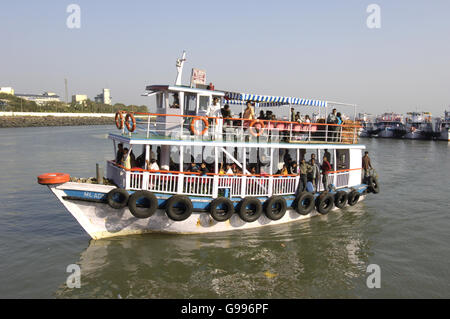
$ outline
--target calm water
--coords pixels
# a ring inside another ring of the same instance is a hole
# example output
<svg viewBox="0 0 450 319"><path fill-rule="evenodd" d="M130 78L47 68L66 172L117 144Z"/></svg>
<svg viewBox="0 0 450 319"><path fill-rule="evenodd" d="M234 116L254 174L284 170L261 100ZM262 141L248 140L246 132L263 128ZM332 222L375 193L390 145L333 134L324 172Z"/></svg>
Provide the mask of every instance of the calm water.
<svg viewBox="0 0 450 319"><path fill-rule="evenodd" d="M450 182L450 144L443 142L364 139L380 177L381 192L354 207L304 221L257 230L198 236L147 235L92 241L73 218L47 189L35 183L37 174L52 171L63 171L79 177L95 176L95 164L113 157L112 143L105 138L109 127L60 127L42 128L0 129L0 298L94 298L98 297L177 298L315 298L319 297L356 298L450 298L450 207L448 197ZM70 289L66 287L67 266L75 263L81 266L81 289ZM367 289L368 264L378 264L381 269L381 289Z"/></svg>

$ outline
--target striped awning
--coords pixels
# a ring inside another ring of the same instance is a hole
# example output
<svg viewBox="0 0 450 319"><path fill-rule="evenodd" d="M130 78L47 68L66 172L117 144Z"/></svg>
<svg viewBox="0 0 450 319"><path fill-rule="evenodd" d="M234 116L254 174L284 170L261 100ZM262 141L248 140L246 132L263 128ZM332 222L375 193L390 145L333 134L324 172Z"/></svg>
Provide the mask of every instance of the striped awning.
<svg viewBox="0 0 450 319"><path fill-rule="evenodd" d="M245 103L248 101L257 102L261 102L259 106L271 106L294 105L316 106L321 107L327 107L327 101L299 98L293 97L271 96L251 94L247 94L231 92L226 92L225 97L226 100L234 100L241 101Z"/></svg>

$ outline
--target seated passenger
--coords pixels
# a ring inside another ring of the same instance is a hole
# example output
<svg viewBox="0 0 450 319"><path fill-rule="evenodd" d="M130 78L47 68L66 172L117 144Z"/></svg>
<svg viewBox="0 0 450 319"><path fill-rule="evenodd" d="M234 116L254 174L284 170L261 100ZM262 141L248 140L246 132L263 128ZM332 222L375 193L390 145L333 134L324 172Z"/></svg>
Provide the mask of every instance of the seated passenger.
<svg viewBox="0 0 450 319"><path fill-rule="evenodd" d="M160 169L158 164L157 163L156 159L151 159L149 163L149 161L147 161L148 169L154 171L159 171Z"/></svg>
<svg viewBox="0 0 450 319"><path fill-rule="evenodd" d="M227 169L226 174L229 175L233 175L234 173L233 168L232 170L232 166L231 164L227 164Z"/></svg>
<svg viewBox="0 0 450 319"><path fill-rule="evenodd" d="M195 162L191 162L190 166L188 170L190 172L199 172L199 168Z"/></svg>
<svg viewBox="0 0 450 319"><path fill-rule="evenodd" d="M206 176L209 172L208 168L207 167L205 162L203 162L201 163L200 172L202 176Z"/></svg>

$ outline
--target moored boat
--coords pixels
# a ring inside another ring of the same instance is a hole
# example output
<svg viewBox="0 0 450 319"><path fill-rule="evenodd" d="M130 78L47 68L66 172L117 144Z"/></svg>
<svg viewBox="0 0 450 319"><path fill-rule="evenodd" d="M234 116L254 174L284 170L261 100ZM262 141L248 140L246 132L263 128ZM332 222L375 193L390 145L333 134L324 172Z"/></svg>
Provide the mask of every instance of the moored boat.
<svg viewBox="0 0 450 319"><path fill-rule="evenodd" d="M450 111L445 111L444 116L444 117L438 119L436 123L436 136L438 140L450 141Z"/></svg>
<svg viewBox="0 0 450 319"><path fill-rule="evenodd" d="M404 124L402 115L394 113L385 113L378 117L377 118L375 124L375 128L372 133L373 136L384 138L400 138L404 136L407 132Z"/></svg>
<svg viewBox="0 0 450 319"><path fill-rule="evenodd" d="M409 139L432 139L433 137L432 117L431 113L427 112L408 112L406 119L406 129L407 133L402 138Z"/></svg>
<svg viewBox="0 0 450 319"><path fill-rule="evenodd" d="M359 126L351 120L341 124L326 123L324 118L314 123L282 121L270 119L234 118L220 112L220 105L241 104L287 108L302 106L325 109L325 115L330 107L343 107L348 104L320 100L251 94L217 90L211 85L207 88L181 85L181 74L185 58L177 60L178 75L174 85L151 85L146 87L146 95L156 97L156 113L116 113L117 131L108 134L115 147L107 164L107 179L115 185L90 184L70 182L67 173L46 174L39 176L38 182L48 187L93 239L115 236L156 232L184 234L217 232L247 229L298 221L319 214L327 214L333 209L356 204L370 192L378 193L379 185L375 175L362 179L361 157L365 146L357 143ZM303 159L314 163L313 159L329 159L329 168L322 174L312 165L308 166L308 175L300 176L295 168ZM140 151L140 157L132 155Z"/></svg>

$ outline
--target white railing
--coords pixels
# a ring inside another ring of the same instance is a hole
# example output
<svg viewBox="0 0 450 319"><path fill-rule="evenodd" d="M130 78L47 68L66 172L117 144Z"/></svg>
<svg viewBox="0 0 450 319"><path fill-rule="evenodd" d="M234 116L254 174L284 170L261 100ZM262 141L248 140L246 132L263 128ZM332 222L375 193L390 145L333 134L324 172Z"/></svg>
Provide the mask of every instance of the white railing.
<svg viewBox="0 0 450 319"><path fill-rule="evenodd" d="M295 194L297 187L299 179L299 177L295 176L291 177L274 177L273 180L273 190L272 194L275 195L284 195Z"/></svg>
<svg viewBox="0 0 450 319"><path fill-rule="evenodd" d="M200 196L217 197L219 192L227 190L230 197L264 196L281 195L292 195L296 193L297 188L299 181L299 176L246 176L214 175L203 176L187 174L157 173L145 171L127 171L120 167L115 166L113 162L108 162L108 178L113 180L117 186L127 189L134 190L146 190L157 193L180 194ZM346 171L344 172L330 173L328 179L328 184L334 184L336 188L348 187L350 172ZM319 187L319 191L324 190L322 183L320 178Z"/></svg>

